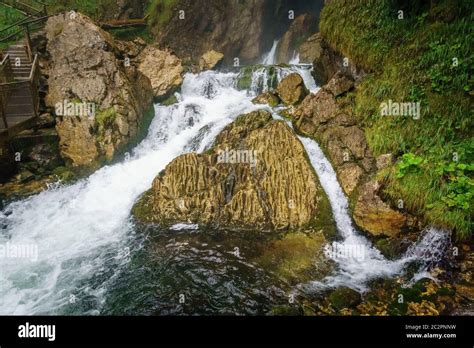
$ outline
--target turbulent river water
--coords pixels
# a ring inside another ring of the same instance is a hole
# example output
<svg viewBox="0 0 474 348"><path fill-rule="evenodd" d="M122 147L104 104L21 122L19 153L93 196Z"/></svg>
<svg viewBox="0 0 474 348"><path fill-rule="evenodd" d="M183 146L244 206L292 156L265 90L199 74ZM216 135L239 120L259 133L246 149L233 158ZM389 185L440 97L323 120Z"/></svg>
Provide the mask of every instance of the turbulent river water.
<svg viewBox="0 0 474 348"><path fill-rule="evenodd" d="M186 75L176 104L169 106L155 105L155 116L147 136L133 151L129 159L100 169L90 176L71 185L58 184L39 194L7 205L0 213L0 243L14 245L33 246L38 250L33 259L0 258L0 314L264 314L276 304L285 303L291 287L251 261L268 237L227 231L204 230L194 225L179 224L168 230L153 227L138 231L130 216L130 211L137 198L150 187L153 179L167 164L180 154L192 151L201 152L211 146L217 134L238 115L260 108L250 101L259 92L266 89L266 68L255 70L251 89L242 91L235 89L237 73L209 72ZM315 141L300 137L330 202L342 246L363 245L363 259L333 257L338 266L332 275L321 280L300 285L306 290L316 291L321 288L345 285L364 292L369 280L381 276L393 276L401 272L407 263L422 259L425 265L439 258L439 253L427 252L434 249L441 250L449 237L447 233L432 228L399 260L388 262L353 226L348 213L347 202L333 169ZM308 66L297 64L277 69L279 80L291 72L300 72L311 92L317 90ZM265 63L272 63L270 56Z"/></svg>

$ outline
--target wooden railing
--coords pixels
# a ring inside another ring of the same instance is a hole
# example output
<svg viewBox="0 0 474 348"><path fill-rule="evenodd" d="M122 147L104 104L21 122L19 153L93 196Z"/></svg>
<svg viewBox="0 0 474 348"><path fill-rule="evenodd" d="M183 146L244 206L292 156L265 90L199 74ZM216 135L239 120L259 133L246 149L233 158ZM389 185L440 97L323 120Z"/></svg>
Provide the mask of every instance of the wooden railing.
<svg viewBox="0 0 474 348"><path fill-rule="evenodd" d="M8 54L6 54L0 64L0 83L5 83L13 81L10 58ZM2 120L4 124L4 128L8 128L8 124L5 113L5 109L9 96L9 90L8 89L4 90L0 90L0 112Z"/></svg>
<svg viewBox="0 0 474 348"><path fill-rule="evenodd" d="M33 1L41 6L39 9L31 5L26 3L19 0L15 0L11 1L7 0L0 0L0 4L11 8L16 10L26 16L35 17L39 17L47 15L47 5L40 1Z"/></svg>
<svg viewBox="0 0 474 348"><path fill-rule="evenodd" d="M7 116L5 111L10 93L14 90L19 89L24 89L29 91L30 96L31 100L31 104L33 107L34 116L37 117L39 113L39 99L38 92L40 73L38 62L38 55L35 55L33 60L32 65L29 76L27 80L15 81L11 81L0 83L0 99L1 103L0 108L1 117L6 129L8 129L8 123Z"/></svg>

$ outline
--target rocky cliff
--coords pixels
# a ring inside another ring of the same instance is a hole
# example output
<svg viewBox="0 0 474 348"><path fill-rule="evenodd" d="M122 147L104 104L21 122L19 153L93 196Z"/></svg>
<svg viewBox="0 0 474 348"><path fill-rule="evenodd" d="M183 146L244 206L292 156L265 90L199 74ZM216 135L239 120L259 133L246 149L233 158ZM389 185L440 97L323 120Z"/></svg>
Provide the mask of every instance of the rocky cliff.
<svg viewBox="0 0 474 348"><path fill-rule="evenodd" d="M180 156L170 163L154 181L151 189L134 208L135 216L141 220L165 223L190 222L219 226L223 228L252 229L293 229L303 227L315 221L319 216L331 222L331 217L327 199L310 164L307 160L305 150L293 132L284 122L272 120L271 115L265 111L256 111L240 117L220 133L213 148L204 154L191 153Z"/></svg>
<svg viewBox="0 0 474 348"><path fill-rule="evenodd" d="M384 166L382 158L375 159L369 147L363 129L358 125L351 108L344 107L344 95L354 87L354 81L339 70L317 93L308 95L294 111L292 115L295 128L301 133L317 140L320 145L326 152L337 174L342 187L345 192L350 198L352 203L354 220L361 229L374 235L395 236L408 229L411 221L405 214L395 209L383 201L379 194L382 186L374 177L375 173Z"/></svg>
<svg viewBox="0 0 474 348"><path fill-rule="evenodd" d="M122 149L137 138L141 130L146 129L150 117L153 113L152 102L153 92L149 79L132 65L125 64L126 52L121 52L117 44L110 35L96 26L89 18L78 13L69 12L49 18L45 29L48 41L47 47L50 57L48 76L49 92L46 98L47 105L54 109L57 117L57 129L60 139L60 149L62 157L73 167L94 167L102 160L110 161Z"/></svg>
<svg viewBox="0 0 474 348"><path fill-rule="evenodd" d="M179 57L197 64L201 56L206 52L213 49L224 54L224 59L227 64L233 64L234 58L239 58L241 64L245 63L254 62L270 49L273 40L281 37L298 15L308 12L318 14L322 6L322 1L286 0L275 1L271 0L231 0L227 1L213 0L206 1L206 6L202 6L202 2L190 0L182 0L166 1L158 0L151 3L149 22L151 29L161 46L168 47L177 52ZM288 45L292 44L289 36ZM289 11L293 11L291 16Z"/></svg>

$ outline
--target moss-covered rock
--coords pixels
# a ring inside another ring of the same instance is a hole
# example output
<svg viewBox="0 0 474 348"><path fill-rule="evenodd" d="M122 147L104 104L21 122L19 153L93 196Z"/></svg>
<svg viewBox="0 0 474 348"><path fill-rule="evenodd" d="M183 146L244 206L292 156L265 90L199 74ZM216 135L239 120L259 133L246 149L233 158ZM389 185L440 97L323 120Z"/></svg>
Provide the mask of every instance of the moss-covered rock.
<svg viewBox="0 0 474 348"><path fill-rule="evenodd" d="M271 271L281 279L291 283L296 282L303 282L320 279L329 273L332 269L332 264L326 257L323 250L326 240L322 232L308 231L304 232L289 232L283 238L273 241L266 246L262 255L258 258L257 262L265 269Z"/></svg>
<svg viewBox="0 0 474 348"><path fill-rule="evenodd" d="M349 308L354 307L361 303L361 295L356 291L352 289L345 287L341 287L331 292L329 296L329 300L331 304L335 309L340 310L344 308Z"/></svg>
<svg viewBox="0 0 474 348"><path fill-rule="evenodd" d="M184 221L237 229L271 229L280 230L301 228L310 225L315 215L320 213L321 200L327 199L307 158L304 148L293 132L284 122L272 120L271 114L263 109L239 117L219 134L214 147L203 154L190 153L180 156L173 161L155 179L148 200L140 201L137 205L150 204L154 207L148 220L168 224Z"/></svg>
<svg viewBox="0 0 474 348"><path fill-rule="evenodd" d="M277 106L280 102L280 100L277 95L271 92L264 92L258 96L253 99L252 102L256 104L267 104L271 107L273 107Z"/></svg>

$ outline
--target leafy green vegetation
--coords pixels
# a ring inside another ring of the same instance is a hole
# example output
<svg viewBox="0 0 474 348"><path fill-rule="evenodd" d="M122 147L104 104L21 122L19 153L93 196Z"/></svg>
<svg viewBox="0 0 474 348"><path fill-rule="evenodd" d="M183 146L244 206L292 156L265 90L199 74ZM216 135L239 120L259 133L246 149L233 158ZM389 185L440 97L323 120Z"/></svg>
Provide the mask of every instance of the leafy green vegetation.
<svg viewBox="0 0 474 348"><path fill-rule="evenodd" d="M320 25L321 31L333 47L369 73L357 87L353 99L355 115L365 130L369 145L375 155L391 153L400 158L394 166L383 171L380 175L384 179L386 196L394 201L403 200L406 209L425 218L426 222L436 224L455 231L458 238L468 238L473 230L474 205L472 201L474 193L472 168L474 160L473 119L472 98L474 94L474 25L473 2L468 0L442 0L434 2L410 2L402 0L336 0L327 4L322 11ZM380 106L389 100L400 102L419 102L421 114L419 119L397 116L381 116Z"/></svg>
<svg viewBox="0 0 474 348"><path fill-rule="evenodd" d="M405 176L405 174L412 172L417 172L420 168L423 163L426 161L422 158L411 153L407 153L402 156L402 157L400 161L398 162L397 167L397 171L396 176L397 178L401 178Z"/></svg>

